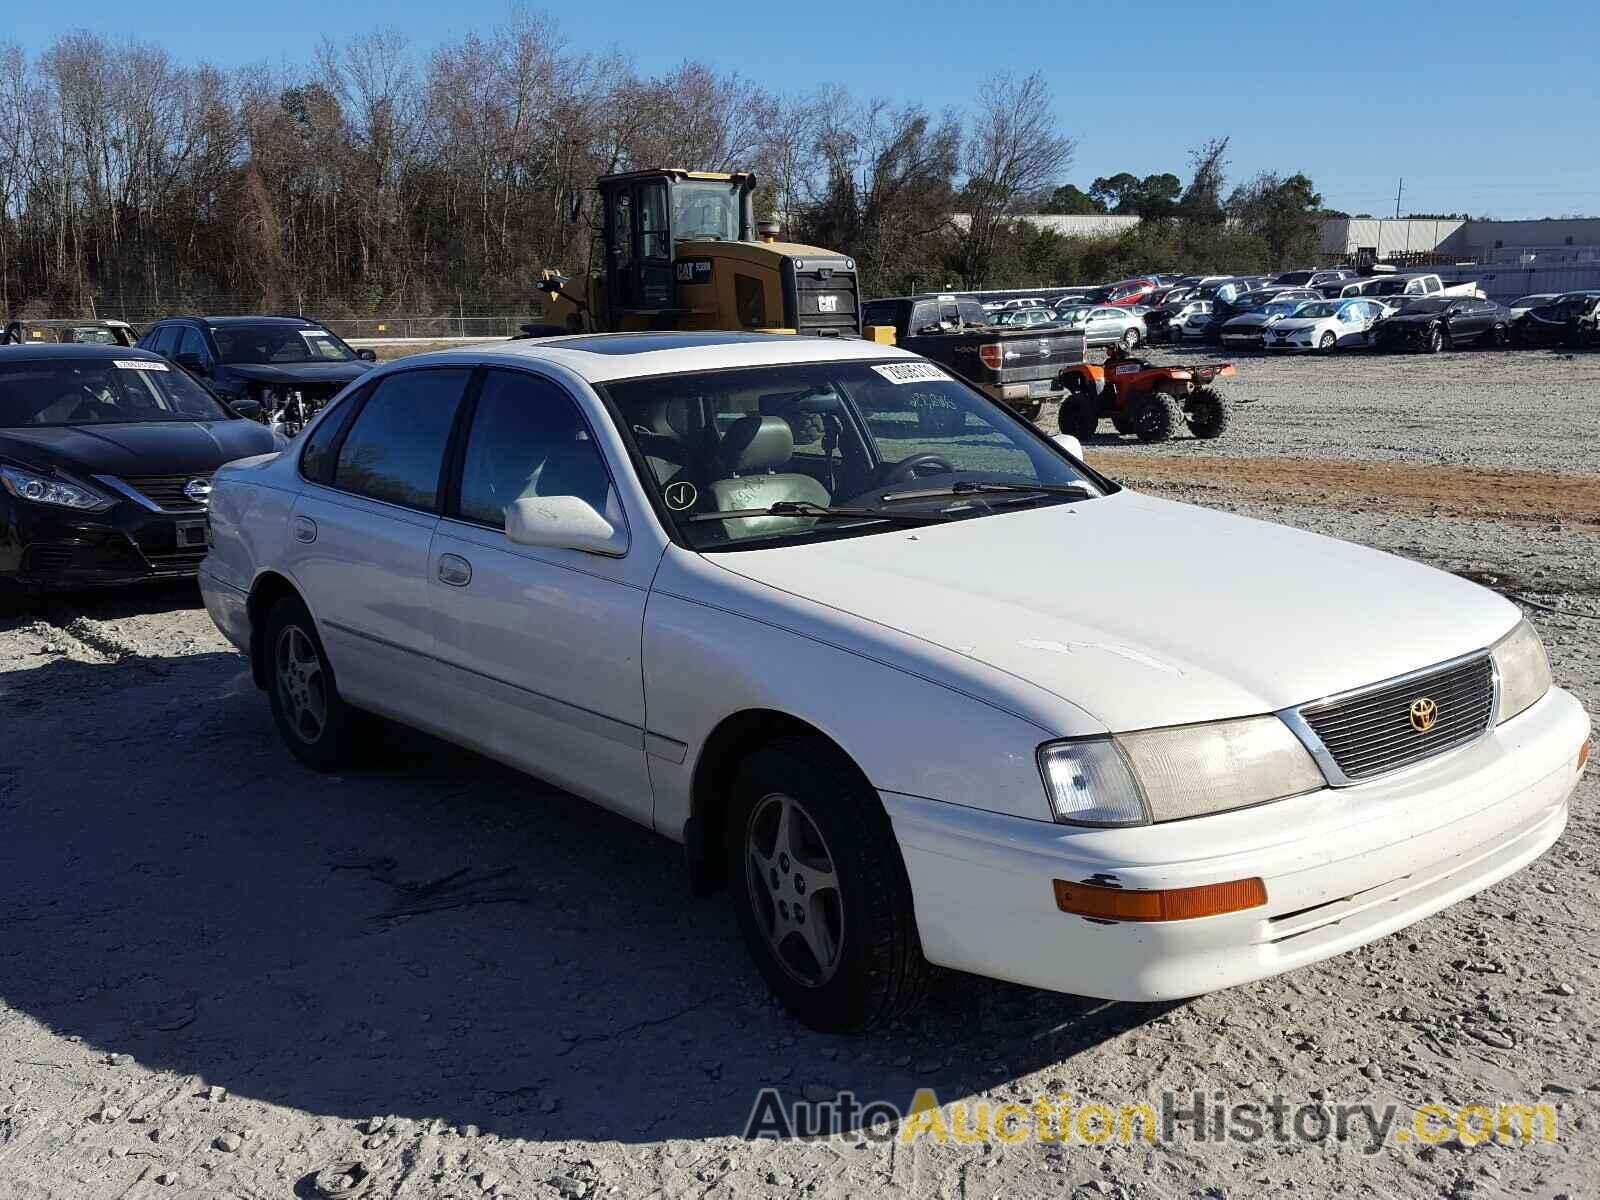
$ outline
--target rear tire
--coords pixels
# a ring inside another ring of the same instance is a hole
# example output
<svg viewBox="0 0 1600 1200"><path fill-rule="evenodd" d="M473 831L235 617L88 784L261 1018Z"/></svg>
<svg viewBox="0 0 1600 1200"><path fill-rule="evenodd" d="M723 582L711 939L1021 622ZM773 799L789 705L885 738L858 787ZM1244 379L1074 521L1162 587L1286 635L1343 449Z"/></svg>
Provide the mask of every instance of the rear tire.
<svg viewBox="0 0 1600 1200"><path fill-rule="evenodd" d="M1212 388L1200 388L1189 394L1186 417L1189 428L1195 437L1203 439L1213 439L1218 437L1227 429L1230 419L1230 407L1222 396Z"/></svg>
<svg viewBox="0 0 1600 1200"><path fill-rule="evenodd" d="M1151 393L1139 401L1134 411L1133 420L1134 431L1140 440L1147 443L1169 441L1185 419L1179 399L1164 393Z"/></svg>
<svg viewBox="0 0 1600 1200"><path fill-rule="evenodd" d="M725 866L739 928L760 972L774 994L795 1017L813 1029L831 1033L860 1032L910 1012L923 1001L935 971L922 956L907 875L887 813L859 773L830 746L809 738L784 738L753 752L738 769L724 833Z"/></svg>
<svg viewBox="0 0 1600 1200"><path fill-rule="evenodd" d="M287 747L302 762L319 771L333 771L349 763L355 755L360 714L340 697L331 668L308 610L297 598L285 597L273 606L267 618L264 651L268 656L268 691L274 721Z"/></svg>

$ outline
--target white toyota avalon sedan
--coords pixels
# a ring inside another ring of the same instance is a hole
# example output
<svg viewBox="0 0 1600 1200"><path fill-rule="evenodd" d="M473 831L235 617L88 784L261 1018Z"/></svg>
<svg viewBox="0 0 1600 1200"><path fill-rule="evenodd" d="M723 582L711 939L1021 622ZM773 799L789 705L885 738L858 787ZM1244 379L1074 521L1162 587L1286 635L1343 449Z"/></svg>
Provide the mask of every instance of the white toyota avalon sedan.
<svg viewBox="0 0 1600 1200"><path fill-rule="evenodd" d="M1142 1000L1189 996L1320 961L1412 923L1518 870L1557 840L1587 753L1589 720L1575 698L1553 686L1540 638L1505 599L1456 577L1352 544L1133 493L924 359L866 342L703 332L606 335L508 343L401 359L353 384L285 451L220 469L209 504L213 546L200 575L210 615L251 661L287 745L307 765L330 769L352 752L363 713L377 713L512 764L684 842L694 888L726 887L759 971L798 1018L823 1030L860 1030L915 1004L938 965L1094 997Z"/></svg>

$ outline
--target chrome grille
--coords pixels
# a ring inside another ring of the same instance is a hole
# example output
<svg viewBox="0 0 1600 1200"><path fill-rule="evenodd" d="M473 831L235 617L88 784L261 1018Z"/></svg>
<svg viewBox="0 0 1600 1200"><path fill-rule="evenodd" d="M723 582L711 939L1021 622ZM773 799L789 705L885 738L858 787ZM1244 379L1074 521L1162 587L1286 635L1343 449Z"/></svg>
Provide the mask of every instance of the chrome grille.
<svg viewBox="0 0 1600 1200"><path fill-rule="evenodd" d="M1495 696L1493 667L1486 653L1299 710L1298 715L1349 782L1366 779L1421 762L1473 741L1484 733L1493 715ZM1412 722L1412 703L1426 699L1436 705L1434 723L1421 731Z"/></svg>
<svg viewBox="0 0 1600 1200"><path fill-rule="evenodd" d="M160 509L171 511L204 511L205 503L198 503L185 495L183 489L191 481L197 479L210 479L210 472L199 472L191 474L160 476L122 476L122 482L137 491Z"/></svg>

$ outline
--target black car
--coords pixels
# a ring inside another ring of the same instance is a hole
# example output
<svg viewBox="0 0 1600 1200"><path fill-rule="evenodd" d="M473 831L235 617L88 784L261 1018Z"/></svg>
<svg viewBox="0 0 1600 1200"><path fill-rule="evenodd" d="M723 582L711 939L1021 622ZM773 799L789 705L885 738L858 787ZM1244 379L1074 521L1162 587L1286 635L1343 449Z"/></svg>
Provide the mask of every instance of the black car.
<svg viewBox="0 0 1600 1200"><path fill-rule="evenodd" d="M0 348L0 581L33 588L111 584L194 574L206 552L209 478L222 463L271 451L282 442L248 415L255 405L241 401L243 413L229 410L188 375L157 356L138 349L90 345L48 344Z"/></svg>
<svg viewBox="0 0 1600 1200"><path fill-rule="evenodd" d="M1563 294L1548 304L1535 307L1523 314L1512 327L1512 340L1518 347L1557 346L1573 347L1600 344L1600 291L1582 291Z"/></svg>
<svg viewBox="0 0 1600 1200"><path fill-rule="evenodd" d="M1423 350L1430 353L1468 345L1495 347L1506 345L1510 323L1509 311L1495 302L1468 298L1429 298L1404 299L1398 312L1379 321L1372 329L1372 343L1381 351Z"/></svg>
<svg viewBox="0 0 1600 1200"><path fill-rule="evenodd" d="M370 369L376 355L370 350L355 350L321 324L297 317L231 316L170 318L153 325L139 342L141 348L158 353L201 379L224 403L246 398L260 404L265 422L291 437L340 390Z"/></svg>

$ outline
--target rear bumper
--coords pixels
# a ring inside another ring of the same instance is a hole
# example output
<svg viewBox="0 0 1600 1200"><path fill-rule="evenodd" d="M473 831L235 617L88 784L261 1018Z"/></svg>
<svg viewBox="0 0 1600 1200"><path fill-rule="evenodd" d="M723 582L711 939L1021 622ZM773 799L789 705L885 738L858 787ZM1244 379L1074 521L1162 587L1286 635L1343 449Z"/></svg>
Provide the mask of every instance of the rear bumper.
<svg viewBox="0 0 1600 1200"><path fill-rule="evenodd" d="M251 633L247 593L223 580L202 566L198 574L199 587L207 612L217 627L235 647L248 655L250 651Z"/></svg>
<svg viewBox="0 0 1600 1200"><path fill-rule="evenodd" d="M1020 409L1034 405L1059 400L1065 393L1056 387L1053 376L1045 380L979 384L979 389L992 399L1009 407Z"/></svg>
<svg viewBox="0 0 1600 1200"><path fill-rule="evenodd" d="M1194 995L1278 974L1352 949L1428 916L1508 876L1544 852L1562 833L1578 775L1575 759L1590 724L1577 700L1558 690L1472 747L1388 779L1341 790L1330 789L1248 810L1136 829L1091 830L1023 820L896 794L884 794L910 877L923 948L932 962L979 974L1064 992L1121 1000L1149 1001ZM1264 879L1267 905L1220 916L1158 923L1100 922L1058 911L1051 892L1053 878L1138 889L1186 887L1253 877Z"/></svg>

